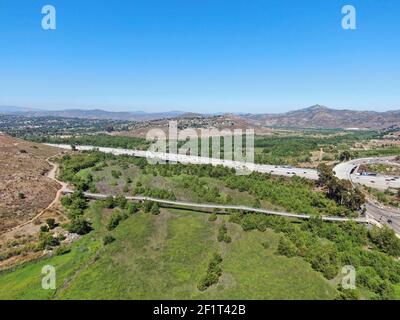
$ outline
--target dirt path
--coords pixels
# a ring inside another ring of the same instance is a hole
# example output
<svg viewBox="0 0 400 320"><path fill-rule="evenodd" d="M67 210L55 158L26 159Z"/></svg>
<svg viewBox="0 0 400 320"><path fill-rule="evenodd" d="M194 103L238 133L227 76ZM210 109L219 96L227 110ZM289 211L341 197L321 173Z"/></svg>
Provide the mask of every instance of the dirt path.
<svg viewBox="0 0 400 320"><path fill-rule="evenodd" d="M56 176L59 170L59 165L56 163L51 162L50 159L57 156L58 155L56 155L49 158L45 160L52 166L52 169L47 173L46 177L58 183L61 187L57 192L56 195L55 199L44 209L39 212L36 216L29 220L4 232L3 234L4 234L15 231L31 223L37 219L39 218L56 204L59 202L62 196L66 190L69 190L68 185L67 183L57 180Z"/></svg>

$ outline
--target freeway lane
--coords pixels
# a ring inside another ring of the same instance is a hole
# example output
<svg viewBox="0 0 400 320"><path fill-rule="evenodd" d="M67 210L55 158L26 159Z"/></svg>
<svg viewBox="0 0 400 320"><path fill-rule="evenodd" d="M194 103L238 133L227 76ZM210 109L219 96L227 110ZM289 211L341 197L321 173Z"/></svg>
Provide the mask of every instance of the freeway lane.
<svg viewBox="0 0 400 320"><path fill-rule="evenodd" d="M318 180L318 171L314 169L297 168L289 166L278 166L261 164L257 164L228 160L195 156L190 156L182 154L173 154L139 150L112 148L106 147L84 146L76 146L76 150L88 151L97 149L102 152L109 153L116 155L129 155L139 157L144 157L150 159L160 160L174 162L196 164L205 164L220 165L236 169L255 171L259 172L291 177L295 175L309 179ZM369 158L353 160L348 162L341 163L334 167L334 171L337 177L341 179L351 180L351 181L379 189L396 188L400 188L400 179L393 181L391 176L377 176L375 177L350 174L351 170L364 163L381 162L389 161L392 157L386 157L384 158ZM48 145L65 149L71 149L71 146L66 144L48 144Z"/></svg>
<svg viewBox="0 0 400 320"><path fill-rule="evenodd" d="M97 149L102 152L109 153L116 155L129 155L139 157L144 157L150 159L177 162L185 164L203 164L220 165L236 169L243 170L257 171L258 172L291 177L295 175L309 179L318 180L318 171L314 169L297 168L289 166L279 166L260 164L256 164L245 162L220 159L195 156L190 156L182 154L173 154L139 150L112 148L106 147L84 146L76 146L76 150L88 151ZM400 188L400 179L393 181L393 177L387 176L378 176L374 177L368 176L362 176L351 174L351 170L364 163L388 162L395 157L386 157L384 158L370 158L358 159L338 164L334 169L335 175L340 179L344 179L375 188L384 190L389 187L394 188ZM46 144L50 146L66 149L71 149L71 146L66 144Z"/></svg>
<svg viewBox="0 0 400 320"><path fill-rule="evenodd" d="M111 148L107 147L81 146L76 146L76 150L87 151L94 150L96 149L102 152L109 153L116 155L129 155L139 157L144 157L148 159L160 160L174 162L178 162L184 164L204 164L219 165L240 170L246 170L255 171L263 173L270 173L274 175L279 175L291 177L295 175L309 179L316 180L318 179L318 172L314 169L295 168L286 166L263 165L246 162L228 160L213 158L194 156L190 156L182 154L173 154L157 152L128 149ZM71 146L64 144L46 144L50 146L71 150Z"/></svg>
<svg viewBox="0 0 400 320"><path fill-rule="evenodd" d="M376 163L390 163L395 157L386 157L382 158L364 158L352 160L347 162L341 163L334 167L334 171L336 175L339 179L344 179L349 180L353 182L377 189L381 190L385 190L390 187L390 188L399 189L400 187L400 179L396 179L392 176L383 175L371 176L363 176L350 173L354 168L356 173L358 167L363 164Z"/></svg>
<svg viewBox="0 0 400 320"><path fill-rule="evenodd" d="M352 171L356 172L358 165L370 163L387 163L393 160L394 157L385 157L383 158L368 158L358 159L338 164L333 170L338 178L343 179L350 180L353 185L357 184L361 184L382 190L386 190L388 187L395 188L400 188L400 179L394 180L396 181L390 180L394 177L382 176L362 176L351 174ZM386 207L378 203L376 203L371 199L367 197L366 202L366 218L373 224L383 226L381 225L386 225L390 227L400 236L400 210L390 207Z"/></svg>
<svg viewBox="0 0 400 320"><path fill-rule="evenodd" d="M373 220L377 222L381 225L387 225L393 229L397 234L400 234L400 214L393 211L374 204L373 203L372 201L368 200L366 204L367 214L366 216L367 220L373 219Z"/></svg>

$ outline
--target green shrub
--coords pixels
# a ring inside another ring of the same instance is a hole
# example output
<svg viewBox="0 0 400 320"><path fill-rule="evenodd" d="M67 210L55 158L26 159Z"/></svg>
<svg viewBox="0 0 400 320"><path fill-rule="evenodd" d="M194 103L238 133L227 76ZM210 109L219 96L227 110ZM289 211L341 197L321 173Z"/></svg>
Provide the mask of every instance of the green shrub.
<svg viewBox="0 0 400 320"><path fill-rule="evenodd" d="M88 233L91 231L92 231L91 223L86 220L82 217L78 217L73 219L72 220L69 224L68 223L67 230L72 233L76 233L80 235L83 235Z"/></svg>
<svg viewBox="0 0 400 320"><path fill-rule="evenodd" d="M284 236L282 236L278 244L277 250L277 254L288 257L293 257L297 255L297 249L295 245L291 240Z"/></svg>
<svg viewBox="0 0 400 320"><path fill-rule="evenodd" d="M398 238L393 230L386 226L385 225L382 229L374 227L367 233L372 243L379 249L384 252L396 257L400 256L400 239Z"/></svg>
<svg viewBox="0 0 400 320"><path fill-rule="evenodd" d="M215 253L210 261L208 266L206 275L203 276L200 280L198 284L198 288L200 291L204 291L209 287L214 284L218 282L219 278L222 274L222 270L220 266L221 261L222 263L222 258L220 254Z"/></svg>
<svg viewBox="0 0 400 320"><path fill-rule="evenodd" d="M159 215L160 214L160 210L158 205L157 203L153 203L153 204L150 211L151 213L151 214L155 215Z"/></svg>
<svg viewBox="0 0 400 320"><path fill-rule="evenodd" d="M49 232L50 229L49 228L47 225L42 225L40 228L40 232L44 233Z"/></svg>
<svg viewBox="0 0 400 320"><path fill-rule="evenodd" d="M46 219L46 223L48 226L50 230L51 230L57 227L57 223L56 223L55 219L51 218L47 218L49 219Z"/></svg>
<svg viewBox="0 0 400 320"><path fill-rule="evenodd" d="M103 239L103 244L106 245L111 243L115 241L116 240L113 236L108 234L109 235L106 235Z"/></svg>
<svg viewBox="0 0 400 320"><path fill-rule="evenodd" d="M69 253L71 250L71 248L67 246L63 245L62 245L58 247L55 252L56 255L63 255Z"/></svg>
<svg viewBox="0 0 400 320"><path fill-rule="evenodd" d="M49 233L41 233L39 239L38 247L40 250L49 249L50 249L59 245L60 244L60 240L56 237Z"/></svg>
<svg viewBox="0 0 400 320"><path fill-rule="evenodd" d="M111 230L115 229L124 218L123 214L118 210L117 210L113 212L107 225L107 229L110 230Z"/></svg>
<svg viewBox="0 0 400 320"><path fill-rule="evenodd" d="M218 235L217 238L219 242L225 241L223 242L229 243L231 242L231 238L227 233L227 228L225 223L223 223L220 227L218 231Z"/></svg>

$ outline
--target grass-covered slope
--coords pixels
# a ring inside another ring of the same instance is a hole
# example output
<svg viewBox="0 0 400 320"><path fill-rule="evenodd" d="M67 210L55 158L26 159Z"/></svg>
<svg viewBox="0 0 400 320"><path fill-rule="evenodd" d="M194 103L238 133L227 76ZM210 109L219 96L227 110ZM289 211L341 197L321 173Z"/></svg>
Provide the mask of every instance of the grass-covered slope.
<svg viewBox="0 0 400 320"><path fill-rule="evenodd" d="M227 222L228 232L232 239L230 243L218 242L217 237L218 229L226 217L220 217L215 221L209 221L208 214L174 210L162 210L161 214L139 213L131 216L120 224L112 233L116 240L108 245L103 245L103 237L107 232L105 225L110 213L96 204L89 210L95 230L74 244L71 252L29 264L7 273L0 275L0 298L5 299L190 299L200 298L213 299L326 299L335 297L336 291L321 274L312 270L309 264L299 258L287 258L275 254L280 235L270 230L245 232L239 225ZM198 289L199 280L205 275L210 258L216 252L221 254L223 260L221 264L222 274L217 284L211 286L203 292ZM57 273L57 290L48 291L41 288L41 270L44 265L54 265Z"/></svg>

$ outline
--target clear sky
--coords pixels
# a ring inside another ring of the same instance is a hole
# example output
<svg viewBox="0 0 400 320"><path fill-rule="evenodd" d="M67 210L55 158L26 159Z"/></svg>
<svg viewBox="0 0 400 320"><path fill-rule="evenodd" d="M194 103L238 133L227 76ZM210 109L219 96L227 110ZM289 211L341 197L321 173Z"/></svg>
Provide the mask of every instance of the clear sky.
<svg viewBox="0 0 400 320"><path fill-rule="evenodd" d="M380 111L400 108L400 0L140 0L0 0L0 105L11 105L49 109L76 108L103 108L109 110L142 110L147 112L177 110L200 112L251 112L258 113L281 112L310 106L317 103L337 108L364 109ZM341 26L341 8L348 3L354 5L357 11L357 30L343 30ZM42 6L53 4L57 11L57 30L45 31L41 28Z"/></svg>

